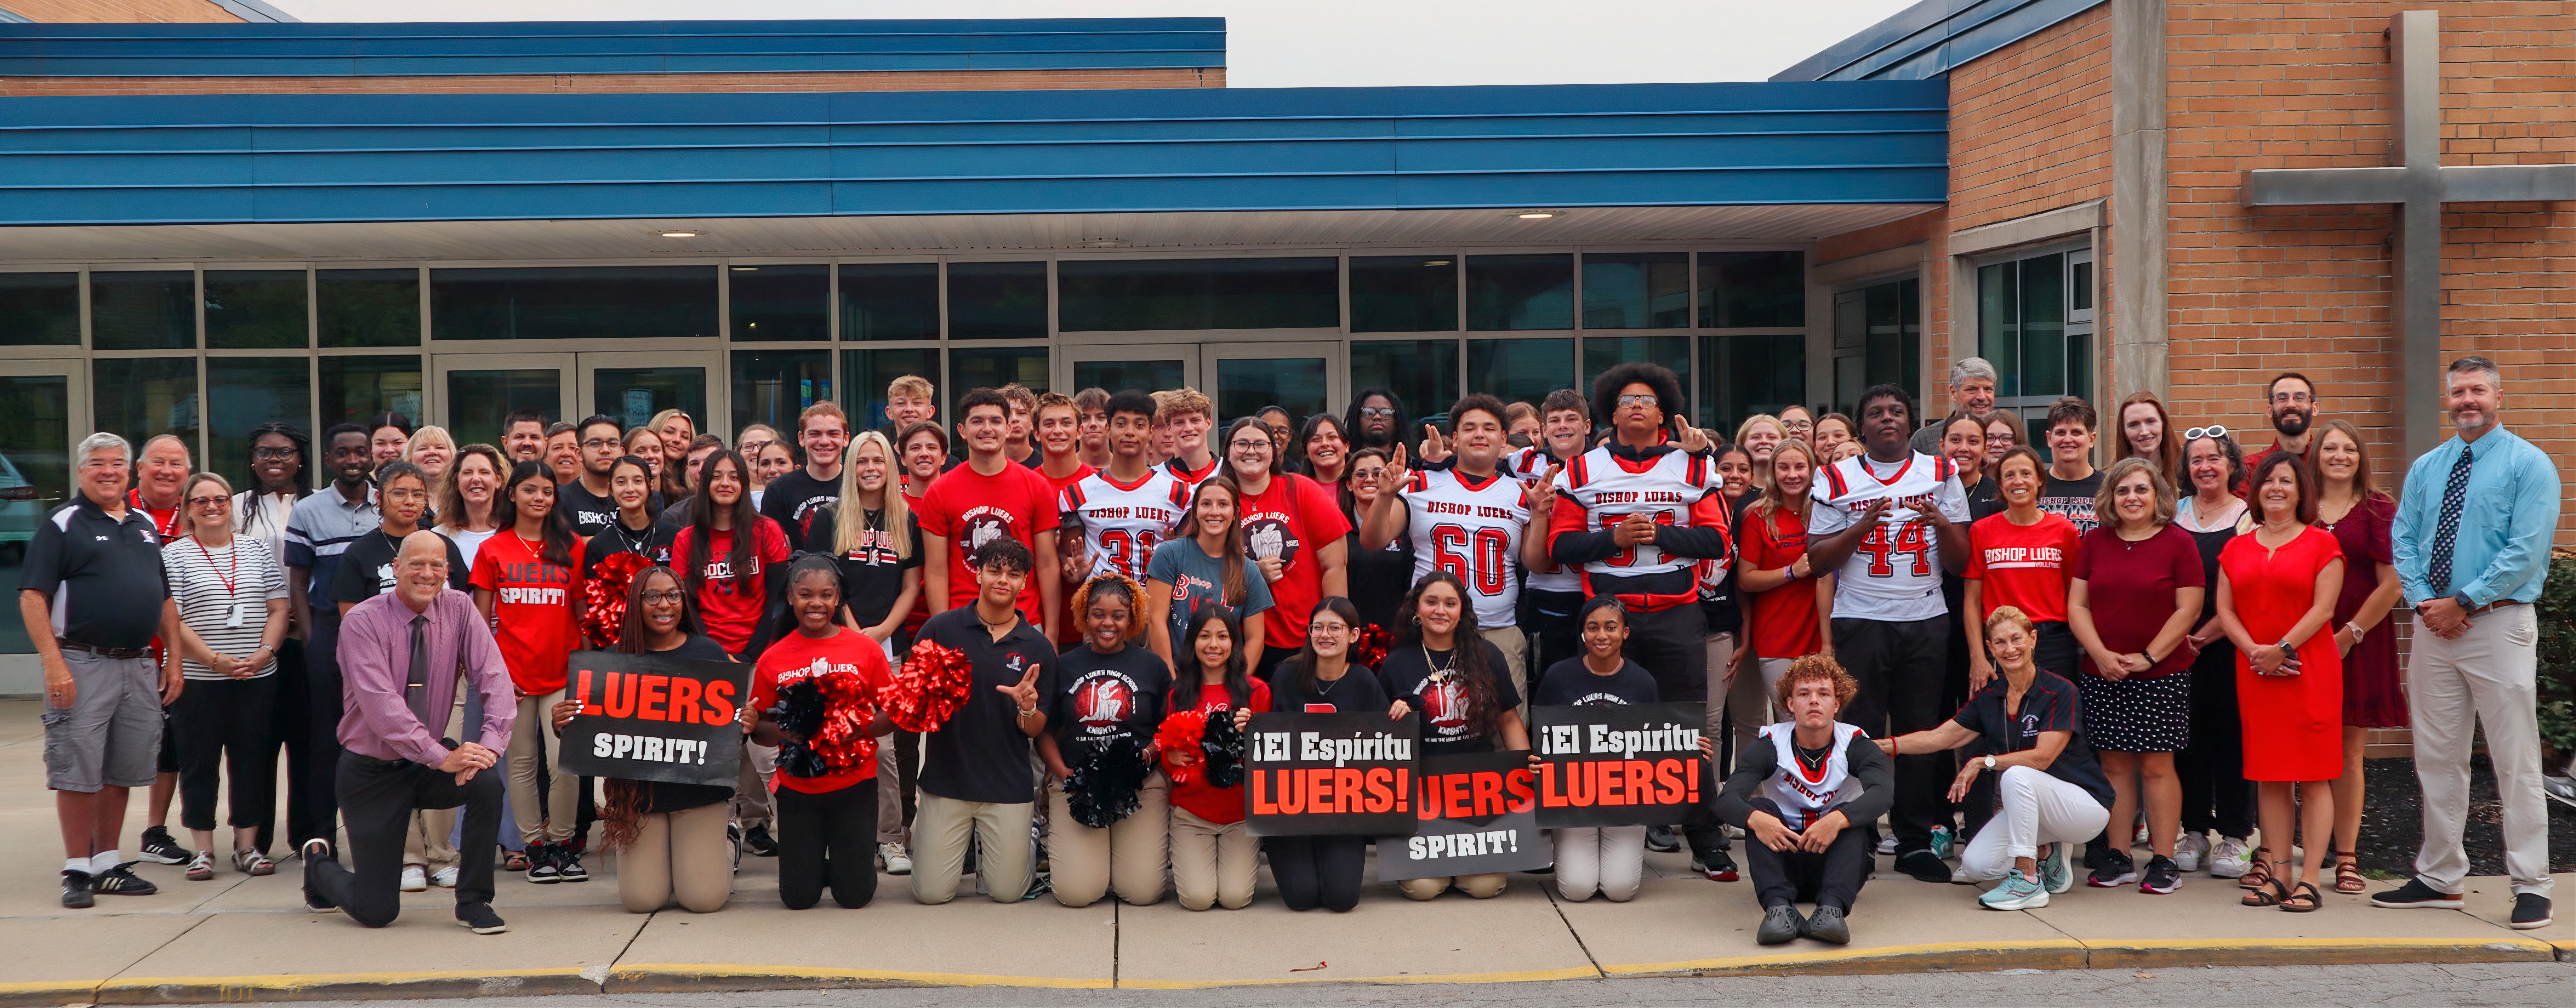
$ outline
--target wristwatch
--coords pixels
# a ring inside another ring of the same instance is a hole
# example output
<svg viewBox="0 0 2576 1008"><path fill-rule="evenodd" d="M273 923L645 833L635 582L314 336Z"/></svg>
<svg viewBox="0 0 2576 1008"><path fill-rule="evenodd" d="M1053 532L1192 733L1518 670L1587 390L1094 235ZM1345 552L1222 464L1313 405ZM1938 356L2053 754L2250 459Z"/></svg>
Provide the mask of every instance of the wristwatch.
<svg viewBox="0 0 2576 1008"><path fill-rule="evenodd" d="M1997 760L1994 755L1989 754L1983 757L1983 761L1985 769L1991 772L1996 768Z"/></svg>

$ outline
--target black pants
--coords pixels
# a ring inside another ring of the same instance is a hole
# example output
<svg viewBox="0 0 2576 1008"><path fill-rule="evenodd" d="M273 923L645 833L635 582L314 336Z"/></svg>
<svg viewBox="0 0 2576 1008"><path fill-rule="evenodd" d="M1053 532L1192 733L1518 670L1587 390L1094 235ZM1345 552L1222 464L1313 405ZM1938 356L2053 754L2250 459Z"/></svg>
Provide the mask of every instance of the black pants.
<svg viewBox="0 0 2576 1008"><path fill-rule="evenodd" d="M1748 838L1746 854L1747 869L1763 908L1811 901L1819 907L1835 906L1849 913L1874 861L1874 831L1857 823L1841 831L1824 852L1778 852ZM1788 820L1771 800L1757 797L1750 802L1754 808Z"/></svg>
<svg viewBox="0 0 2576 1008"><path fill-rule="evenodd" d="M1360 836L1322 835L1271 837L1263 841L1283 903L1291 910L1303 911L1319 907L1345 913L1357 906L1366 859L1366 838Z"/></svg>
<svg viewBox="0 0 2576 1008"><path fill-rule="evenodd" d="M1660 610L1629 613L1630 636L1623 653L1655 677L1659 699L1668 702L1716 702L1709 697L1705 621L1702 609L1696 604L1684 604ZM1728 850L1728 841L1713 806L1717 783L1711 761L1701 760L1701 793L1709 799L1687 812L1681 825L1692 852L1705 854ZM1532 665L1534 677L1544 670Z"/></svg>
<svg viewBox="0 0 2576 1008"><path fill-rule="evenodd" d="M337 796L342 750L336 730L345 710L342 676L336 660L336 645L340 628L338 622L315 621L306 649L308 749L306 764L311 775L306 787L310 833L289 838L296 846L313 837L334 837L340 818L340 802Z"/></svg>
<svg viewBox="0 0 2576 1008"><path fill-rule="evenodd" d="M172 707L178 745L182 826L191 830L213 830L218 786L229 775L228 824L234 827L262 827L275 819L276 742L271 727L279 680L273 673L256 679L189 680Z"/></svg>
<svg viewBox="0 0 2576 1008"><path fill-rule="evenodd" d="M817 905L827 880L837 905L853 910L871 902L877 885L874 850L878 809L876 793L877 781L871 778L833 792L811 794L780 787L774 794L780 894L786 908L800 910Z"/></svg>
<svg viewBox="0 0 2576 1008"><path fill-rule="evenodd" d="M460 787L452 774L418 763L384 760L343 751L335 783L340 814L345 816L353 871L330 859L307 860L304 884L363 925L382 928L395 920L399 912L399 886L406 838L414 810L464 807L456 901L459 907L492 901L494 863L504 786L499 767L482 770Z"/></svg>
<svg viewBox="0 0 2576 1008"><path fill-rule="evenodd" d="M1947 712L1942 711L1944 642L1940 638L1949 628L1947 615L1907 622L1836 618L1832 621L1836 658L1859 683L1859 691L1843 718L1879 738L1937 727ZM1947 817L1946 789L1955 770L1950 752L1902 755L1895 758L1895 804L1891 819L1899 853L1930 849L1930 828Z"/></svg>
<svg viewBox="0 0 2576 1008"><path fill-rule="evenodd" d="M2224 837L2251 838L2254 786L2243 777L2243 725L2240 718L2235 648L2223 639L2202 650L2186 674L2191 675L2191 743L2175 755L2182 794L2181 827L2188 832L2215 831Z"/></svg>
<svg viewBox="0 0 2576 1008"><path fill-rule="evenodd" d="M1531 671L1533 687L1544 671L1555 663L1581 654L1580 631L1576 616L1585 599L1580 592L1525 591L1523 608L1529 614L1522 626L1533 635L1536 652L1526 664Z"/></svg>
<svg viewBox="0 0 2576 1008"><path fill-rule="evenodd" d="M309 793L313 776L310 765L311 742L309 681L305 642L289 637L280 642L271 719L271 746L283 745L285 756L285 801L288 848L320 833L313 825ZM271 851L276 829L276 813L272 804L259 825L255 848L263 852Z"/></svg>

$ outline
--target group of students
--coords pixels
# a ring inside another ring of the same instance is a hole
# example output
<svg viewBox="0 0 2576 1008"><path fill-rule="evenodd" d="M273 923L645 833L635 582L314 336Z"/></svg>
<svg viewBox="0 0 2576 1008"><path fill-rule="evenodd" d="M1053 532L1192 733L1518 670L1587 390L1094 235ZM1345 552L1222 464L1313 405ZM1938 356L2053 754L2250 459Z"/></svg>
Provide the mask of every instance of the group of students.
<svg viewBox="0 0 2576 1008"><path fill-rule="evenodd" d="M1264 711L1419 713L1426 753L1527 750L1526 705L1706 702L1715 799L1674 826L1559 830L1554 882L1569 899L1634 897L1647 851L1689 849L1694 872L1733 882L1730 829L1744 836L1769 944L1803 936L1840 943L1884 815L1897 870L1927 881L1997 881L1984 906L2023 909L2072 886L2071 847L2086 844L2090 884L2169 894L2189 870L2243 878L2249 904L2313 911L2324 854L2351 892L2363 729L2406 721L2394 667L2392 505L2348 422L2313 423L2316 388L2294 373L2271 384L2276 445L2248 460L2224 427L2176 430L2152 394L2122 403L2119 461L2094 469L2095 410L2072 396L2049 409L2040 449L2016 414L1993 409L1993 368L1971 358L1952 371L1955 414L1927 426L1901 387L1867 389L1850 417L1792 408L1744 420L1732 441L1691 425L1672 371L1631 362L1532 407L1471 393L1417 432L1391 389L1364 389L1345 413L1296 419L1274 407L1224 426L1198 391L967 392L943 427L930 383L908 375L889 386L884 429L861 430L830 401L805 408L792 436L755 424L727 444L671 410L640 426L512 413L496 447L389 416L324 432L319 491L305 474L314 447L282 423L253 432L250 489L192 469L177 438L148 441L128 503L156 527L173 611L152 645L154 665L176 669L160 768L176 781L190 846L168 835L159 781L142 856L212 878L214 796L229 775L233 868L268 875L276 751L289 757L288 834L305 838L308 903L389 922L392 889L458 888L459 920L486 932L494 863L538 883L580 882L596 819L629 910L721 908L742 852L776 856L785 905L866 905L882 868L928 904L954 899L968 874L991 899L1155 904L1169 887L1190 910L1247 905L1264 855L1287 906L1348 911L1360 899L1367 838L1251 836L1242 797L1157 736L1175 712L1236 720ZM584 648L753 664L737 787L585 779L558 766L569 655ZM931 731L904 732L884 709L857 712L875 758L832 766L776 715L780 692L806 678L853 674L880 693L925 641L972 669L965 701ZM65 892L150 892L115 856L113 827ZM1081 789L1110 758L1143 782L1108 822ZM1496 874L1402 881L1407 897L1500 894ZM615 626L596 615L603 562L636 553ZM344 817L359 871L340 870L330 838ZM441 608L468 598L471 626L442 631Z"/></svg>

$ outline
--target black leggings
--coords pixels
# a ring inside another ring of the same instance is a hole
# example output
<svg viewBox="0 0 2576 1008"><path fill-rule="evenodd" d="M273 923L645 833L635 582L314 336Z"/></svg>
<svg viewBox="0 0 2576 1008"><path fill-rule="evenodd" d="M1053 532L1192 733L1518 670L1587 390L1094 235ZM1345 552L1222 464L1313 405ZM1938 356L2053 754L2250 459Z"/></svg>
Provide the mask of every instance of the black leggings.
<svg viewBox="0 0 2576 1008"><path fill-rule="evenodd" d="M2250 839L2253 827L2253 786L2243 774L2243 723L2240 717L2235 648L2223 639L2204 649L2186 673L2191 676L2191 743L2176 754L2176 768L2181 781L2182 800L2181 827L2188 832L2217 831L2221 836Z"/></svg>
<svg viewBox="0 0 2576 1008"><path fill-rule="evenodd" d="M253 679L189 680L172 708L174 733L179 759L181 818L184 829L214 830L217 792L224 777L229 776L229 826L262 827L274 819L277 743L271 729L279 678L273 674Z"/></svg>
<svg viewBox="0 0 2576 1008"><path fill-rule="evenodd" d="M835 903L848 910L863 907L872 900L877 884L873 857L878 809L874 777L836 791L812 795L782 787L774 793L781 903L797 911L815 906L828 879Z"/></svg>
<svg viewBox="0 0 2576 1008"><path fill-rule="evenodd" d="M1263 840L1283 903L1291 910L1304 911L1320 906L1340 913L1352 910L1358 901L1366 857L1366 838L1359 836L1323 835L1271 837Z"/></svg>

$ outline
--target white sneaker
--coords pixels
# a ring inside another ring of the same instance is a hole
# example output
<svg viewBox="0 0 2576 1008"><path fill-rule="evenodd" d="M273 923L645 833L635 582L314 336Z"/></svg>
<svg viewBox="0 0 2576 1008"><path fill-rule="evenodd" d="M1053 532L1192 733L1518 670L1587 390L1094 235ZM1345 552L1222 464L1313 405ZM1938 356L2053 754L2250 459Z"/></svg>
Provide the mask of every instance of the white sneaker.
<svg viewBox="0 0 2576 1008"><path fill-rule="evenodd" d="M430 883L438 887L452 889L456 888L460 877L460 869L455 866L449 866L438 870L430 875Z"/></svg>
<svg viewBox="0 0 2576 1008"><path fill-rule="evenodd" d="M405 866L402 871L399 889L404 892L423 892L429 887L424 869L420 866Z"/></svg>
<svg viewBox="0 0 2576 1008"><path fill-rule="evenodd" d="M2150 834L2146 824L2142 822L2136 828L2131 848L2151 846Z"/></svg>
<svg viewBox="0 0 2576 1008"><path fill-rule="evenodd" d="M2176 843L2173 859L2179 871L2187 873L2198 871L2204 855L2208 852L2209 847L2206 837L2202 834L2193 832L2184 834Z"/></svg>
<svg viewBox="0 0 2576 1008"><path fill-rule="evenodd" d="M2252 850L2245 840L2233 837L2222 837L2214 847L2209 863L2210 874L2215 878L2241 878L2251 869Z"/></svg>
<svg viewBox="0 0 2576 1008"><path fill-rule="evenodd" d="M909 875L912 870L912 863L905 844L887 842L878 844L877 860L889 875Z"/></svg>
<svg viewBox="0 0 2576 1008"><path fill-rule="evenodd" d="M1875 852L1880 855L1892 855L1896 853L1896 840L1891 831L1883 835Z"/></svg>

